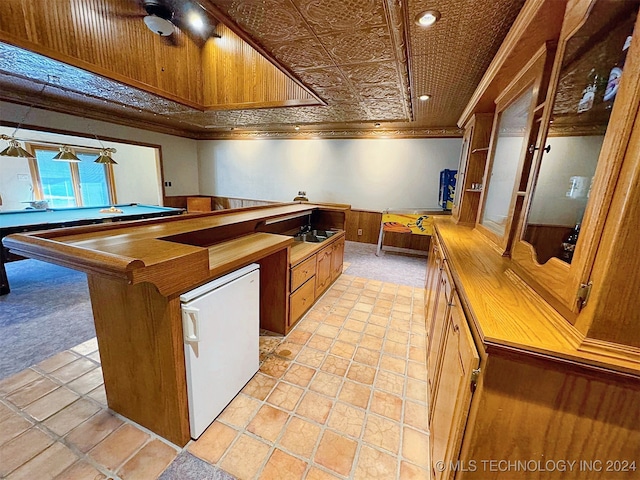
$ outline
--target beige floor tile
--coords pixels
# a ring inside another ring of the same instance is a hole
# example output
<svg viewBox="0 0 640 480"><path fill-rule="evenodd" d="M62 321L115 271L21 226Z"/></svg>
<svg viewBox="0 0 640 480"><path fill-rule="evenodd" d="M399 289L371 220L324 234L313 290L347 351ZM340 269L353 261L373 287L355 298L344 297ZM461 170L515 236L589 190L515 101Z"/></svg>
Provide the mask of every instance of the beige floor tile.
<svg viewBox="0 0 640 480"><path fill-rule="evenodd" d="M31 383L38 379L43 378L40 374L30 369L25 370L5 379L0 382L0 395L3 395L11 393L21 388L26 385Z"/></svg>
<svg viewBox="0 0 640 480"><path fill-rule="evenodd" d="M98 345L96 336L93 338L82 343L76 346L71 349L72 351L81 355L87 355L98 350Z"/></svg>
<svg viewBox="0 0 640 480"><path fill-rule="evenodd" d="M287 382L304 387L308 385L316 371L315 369L302 365L295 363L291 364L288 370L285 374L283 378Z"/></svg>
<svg viewBox="0 0 640 480"><path fill-rule="evenodd" d="M362 334L357 332L355 332L351 331L346 329L341 331L338 335L337 339L348 343L354 344L354 345L358 343L360 339Z"/></svg>
<svg viewBox="0 0 640 480"><path fill-rule="evenodd" d="M47 378L40 376L36 380L9 394L6 399L18 407L22 408L33 402L59 387L59 385Z"/></svg>
<svg viewBox="0 0 640 480"><path fill-rule="evenodd" d="M403 427L403 437L402 454L404 458L415 464L424 468L429 468L429 443L427 434L418 431L408 427Z"/></svg>
<svg viewBox="0 0 640 480"><path fill-rule="evenodd" d="M148 434L130 424L126 424L113 432L91 450L89 454L97 463L106 467L107 469L115 471L120 465L143 445L150 437Z"/></svg>
<svg viewBox="0 0 640 480"><path fill-rule="evenodd" d="M310 339L307 343L307 347L313 348L317 350L324 351L328 350L333 342L333 338L314 333Z"/></svg>
<svg viewBox="0 0 640 480"><path fill-rule="evenodd" d="M0 478L5 478L5 476L37 455L53 443L53 439L39 429L34 427L14 438L0 447Z"/></svg>
<svg viewBox="0 0 640 480"><path fill-rule="evenodd" d="M426 470L406 462L402 461L400 468L400 480L430 480L429 472Z"/></svg>
<svg viewBox="0 0 640 480"><path fill-rule="evenodd" d="M6 478L9 480L32 480L36 479L41 480L54 478L74 463L78 459L72 451L61 443L55 443L27 462L17 469Z"/></svg>
<svg viewBox="0 0 640 480"><path fill-rule="evenodd" d="M400 421L402 416L403 402L401 397L389 394L389 393L374 390L371 405L371 411L395 421Z"/></svg>
<svg viewBox="0 0 640 480"><path fill-rule="evenodd" d="M371 292L363 291L358 300L358 303L371 305L372 307L375 302L375 292Z"/></svg>
<svg viewBox="0 0 640 480"><path fill-rule="evenodd" d="M70 351L63 351L37 364L36 366L38 369L48 373L53 371L69 363L78 359L78 355L77 355Z"/></svg>
<svg viewBox="0 0 640 480"><path fill-rule="evenodd" d="M425 336L421 334L420 335L412 334L411 337L410 341L412 346L420 347L425 349L426 345Z"/></svg>
<svg viewBox="0 0 640 480"><path fill-rule="evenodd" d="M239 432L221 423L216 420L211 424L199 438L199 439L189 446L189 452L212 464L216 464L220 459L227 449L235 439Z"/></svg>
<svg viewBox="0 0 640 480"><path fill-rule="evenodd" d="M307 392L300 403L296 410L296 413L302 416L315 421L321 424L325 423L328 417L330 411L334 403L328 398L317 394L313 392Z"/></svg>
<svg viewBox="0 0 640 480"><path fill-rule="evenodd" d="M90 392L89 392L88 396L96 401L106 407L107 406L107 402L106 391L104 385L101 385L95 389Z"/></svg>
<svg viewBox="0 0 640 480"><path fill-rule="evenodd" d="M384 316L373 314L369 317L369 324L371 324L386 329L388 325L390 320L388 316Z"/></svg>
<svg viewBox="0 0 640 480"><path fill-rule="evenodd" d="M117 473L123 480L145 480L157 478L176 457L178 452L173 448L159 440L153 440L148 443L123 465Z"/></svg>
<svg viewBox="0 0 640 480"><path fill-rule="evenodd" d="M351 359L355 351L355 347L353 344L339 340L337 340L333 346L330 351L333 355L343 358L347 359Z"/></svg>
<svg viewBox="0 0 640 480"><path fill-rule="evenodd" d="M345 381L338 397L341 400L355 406L366 409L369 404L369 400L371 395L371 388L363 385L348 381Z"/></svg>
<svg viewBox="0 0 640 480"><path fill-rule="evenodd" d="M360 342L359 346L362 347L374 350L381 350L383 343L383 338L370 335L364 334Z"/></svg>
<svg viewBox="0 0 640 480"><path fill-rule="evenodd" d="M264 361L259 370L263 373L272 377L276 378L280 378L286 371L289 366L290 361L277 357L273 356Z"/></svg>
<svg viewBox="0 0 640 480"><path fill-rule="evenodd" d="M372 350L361 347L358 347L355 353L354 357L354 361L374 367L378 365L380 357L379 351Z"/></svg>
<svg viewBox="0 0 640 480"><path fill-rule="evenodd" d="M394 292L395 294L395 290L391 289L385 290L384 286L381 291L382 292L378 294L378 299L380 300L384 300L393 301L395 297Z"/></svg>
<svg viewBox="0 0 640 480"><path fill-rule="evenodd" d="M303 345L308 341L311 336L311 333L299 329L295 329L295 330L289 333L287 337L286 336L287 341L298 344Z"/></svg>
<svg viewBox="0 0 640 480"><path fill-rule="evenodd" d="M279 442L281 446L295 454L305 458L310 458L318 439L321 428L301 418L293 417L287 426Z"/></svg>
<svg viewBox="0 0 640 480"><path fill-rule="evenodd" d="M300 480L303 478L307 465L308 464L280 450L275 449L268 461L259 477L260 480Z"/></svg>
<svg viewBox="0 0 640 480"><path fill-rule="evenodd" d="M398 453L400 438L400 424L391 420L374 415L368 414L366 420L363 440L368 443L386 450L394 454Z"/></svg>
<svg viewBox="0 0 640 480"><path fill-rule="evenodd" d="M284 341L278 345L275 349L275 354L281 357L286 358L290 360L294 359L302 349L302 345L287 341Z"/></svg>
<svg viewBox="0 0 640 480"><path fill-rule="evenodd" d="M384 307L378 306L374 306L372 313L373 314L381 316L388 317L391 313L391 308Z"/></svg>
<svg viewBox="0 0 640 480"><path fill-rule="evenodd" d="M355 293L351 293L347 292L348 293L344 293L342 296L343 299L348 300L354 301L358 299L359 297L359 295Z"/></svg>
<svg viewBox="0 0 640 480"><path fill-rule="evenodd" d="M344 324L344 328L355 332L363 332L366 325L366 323L365 322L353 319L348 319Z"/></svg>
<svg viewBox="0 0 640 480"><path fill-rule="evenodd" d="M84 358L80 358L50 373L50 376L64 383L69 382L98 367L94 362Z"/></svg>
<svg viewBox="0 0 640 480"><path fill-rule="evenodd" d="M427 397L427 386L426 382L419 381L408 377L406 388L406 397L409 399L415 400L419 402L426 403Z"/></svg>
<svg viewBox="0 0 640 480"><path fill-rule="evenodd" d="M103 474L97 470L90 464L80 460L68 468L55 478L58 480L104 480L108 478Z"/></svg>
<svg viewBox="0 0 640 480"><path fill-rule="evenodd" d="M365 322L367 321L370 315L370 313L356 310L351 312L350 312L347 318L348 320L350 319L358 321Z"/></svg>
<svg viewBox="0 0 640 480"><path fill-rule="evenodd" d="M104 380L103 379L102 368L97 368L67 384L68 387L77 392L81 394L86 394L103 384Z"/></svg>
<svg viewBox="0 0 640 480"><path fill-rule="evenodd" d="M410 346L409 352L409 356L410 360L418 362L425 364L426 362L426 349L412 346Z"/></svg>
<svg viewBox="0 0 640 480"><path fill-rule="evenodd" d="M397 476L398 461L397 457L382 452L368 446L364 445L360 451L356 469L353 478L355 480L384 480L395 479Z"/></svg>
<svg viewBox="0 0 640 480"><path fill-rule="evenodd" d="M284 426L289 418L289 414L283 411L268 405L263 405L248 425L246 430L270 442L274 442L279 436Z"/></svg>
<svg viewBox="0 0 640 480"><path fill-rule="evenodd" d="M404 388L406 377L392 372L379 370L374 383L374 388L381 390L400 396L404 395Z"/></svg>
<svg viewBox="0 0 640 480"><path fill-rule="evenodd" d="M339 390L342 383L342 377L340 377L323 372L318 372L316 376L313 380L309 386L309 389L319 393L321 393L329 397L335 397Z"/></svg>
<svg viewBox="0 0 640 480"><path fill-rule="evenodd" d="M427 379L427 372L425 364L414 362L409 361L407 365L407 372L409 376L415 379L426 381Z"/></svg>
<svg viewBox="0 0 640 480"><path fill-rule="evenodd" d="M24 411L37 421L42 421L58 412L80 398L78 394L65 387L60 387L37 400L25 408Z"/></svg>
<svg viewBox="0 0 640 480"><path fill-rule="evenodd" d="M326 358L321 366L321 370L325 371L325 372L340 376L344 376L349 367L350 361L347 359L330 354Z"/></svg>
<svg viewBox="0 0 640 480"><path fill-rule="evenodd" d="M232 445L220 463L220 467L227 472L241 479L252 479L258 472L270 449L269 445L244 434Z"/></svg>
<svg viewBox="0 0 640 480"><path fill-rule="evenodd" d="M16 414L15 413L15 412L4 403L0 400L0 423L6 419Z"/></svg>
<svg viewBox="0 0 640 480"><path fill-rule="evenodd" d="M94 353L87 355L87 359L88 358L98 363L102 362L101 361L101 359L99 351L94 352Z"/></svg>
<svg viewBox="0 0 640 480"><path fill-rule="evenodd" d="M327 337L333 338L337 336L339 332L339 328L334 326L325 324L323 322L318 328L316 332L316 334L321 335Z"/></svg>
<svg viewBox="0 0 640 480"><path fill-rule="evenodd" d="M74 429L65 437L67 441L75 445L82 452L87 452L111 433L123 424L122 420L116 417L109 411L103 410L92 417Z"/></svg>
<svg viewBox="0 0 640 480"><path fill-rule="evenodd" d="M356 302L357 301L341 298L343 299L339 299L336 303L336 306L345 308L350 310L355 306ZM327 321L326 318L325 321Z"/></svg>
<svg viewBox="0 0 640 480"><path fill-rule="evenodd" d="M328 426L340 433L356 438L359 438L361 434L365 417L365 411L339 401L331 410Z"/></svg>
<svg viewBox="0 0 640 480"><path fill-rule="evenodd" d="M326 353L322 351L306 347L301 350L296 359L296 362L299 363L316 368L321 365L325 357Z"/></svg>
<svg viewBox="0 0 640 480"><path fill-rule="evenodd" d="M267 399L267 402L271 404L292 412L296 407L304 391L302 388L282 382L278 382L274 389Z"/></svg>
<svg viewBox="0 0 640 480"><path fill-rule="evenodd" d="M346 319L346 318L349 314L351 312L351 308L347 308L342 306L336 306L331 309L330 313L336 315L340 316Z"/></svg>
<svg viewBox="0 0 640 480"><path fill-rule="evenodd" d="M404 410L404 423L424 432L428 432L428 407L424 404L419 404L411 401L405 400Z"/></svg>
<svg viewBox="0 0 640 480"><path fill-rule="evenodd" d="M373 305L361 302L359 302L352 308L357 311L363 311L361 312L371 313L373 309Z"/></svg>
<svg viewBox="0 0 640 480"><path fill-rule="evenodd" d="M218 419L228 424L241 428L245 428L246 426L256 413L260 405L260 402L251 397L242 394L238 394L219 416Z"/></svg>
<svg viewBox="0 0 640 480"><path fill-rule="evenodd" d="M376 374L376 369L369 366L357 363L352 363L349 368L347 373L347 377L353 381L368 385L372 385Z"/></svg>
<svg viewBox="0 0 640 480"><path fill-rule="evenodd" d="M254 376L242 390L242 393L260 400L264 400L269 394L277 382L277 380L258 372Z"/></svg>
<svg viewBox="0 0 640 480"><path fill-rule="evenodd" d="M33 425L19 414L11 412L13 413L6 417L0 424L0 446L17 436L29 429Z"/></svg>
<svg viewBox="0 0 640 480"><path fill-rule="evenodd" d="M406 370L406 365L407 363L405 359L392 356L386 353L381 356L380 365L379 365L382 370L384 370L404 375Z"/></svg>
<svg viewBox="0 0 640 480"><path fill-rule="evenodd" d="M392 341L387 338L384 344L383 351L388 354L393 356L400 357L406 363L407 351L408 347L406 343L400 343Z"/></svg>
<svg viewBox="0 0 640 480"><path fill-rule="evenodd" d="M399 331L391 329L387 334L386 339L403 345L407 345L409 341L409 333L403 331Z"/></svg>
<svg viewBox="0 0 640 480"><path fill-rule="evenodd" d="M356 442L331 431L327 429L323 435L314 458L315 462L341 475L348 476L352 468L357 445Z"/></svg>
<svg viewBox="0 0 640 480"><path fill-rule="evenodd" d="M335 480L340 478L328 473L313 466L306 475L305 480Z"/></svg>
<svg viewBox="0 0 640 480"><path fill-rule="evenodd" d="M60 411L46 420L44 425L58 435L63 436L71 430L76 427L99 411L100 407L93 402L85 399L80 399Z"/></svg>

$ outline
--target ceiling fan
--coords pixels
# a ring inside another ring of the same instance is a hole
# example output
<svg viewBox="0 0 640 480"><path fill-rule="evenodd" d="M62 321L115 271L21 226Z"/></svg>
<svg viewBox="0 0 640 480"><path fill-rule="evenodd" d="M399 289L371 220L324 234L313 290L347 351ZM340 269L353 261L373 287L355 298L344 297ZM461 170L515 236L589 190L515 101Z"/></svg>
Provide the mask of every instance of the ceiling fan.
<svg viewBox="0 0 640 480"><path fill-rule="evenodd" d="M148 29L161 36L169 36L173 34L175 30L175 26L172 20L174 17L174 11L169 4L164 2L161 0L143 0L142 4L147 13L143 20Z"/></svg>

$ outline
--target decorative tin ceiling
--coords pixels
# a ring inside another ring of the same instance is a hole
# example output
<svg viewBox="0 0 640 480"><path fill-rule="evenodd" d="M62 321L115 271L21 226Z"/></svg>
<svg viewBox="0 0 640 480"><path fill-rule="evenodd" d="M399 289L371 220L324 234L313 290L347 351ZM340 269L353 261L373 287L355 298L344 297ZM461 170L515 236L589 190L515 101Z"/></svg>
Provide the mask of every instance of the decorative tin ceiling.
<svg viewBox="0 0 640 480"><path fill-rule="evenodd" d="M459 134L456 122L525 0L410 0L404 3L397 0L201 0L202 5L226 24L239 29L327 105L204 111L8 44L0 44L0 97L6 100L27 103L86 116L199 138L308 136L357 137L368 135L427 136L450 136ZM413 21L419 12L436 9L441 13L440 22L424 30ZM33 98L32 93L40 91L43 82L51 85L41 97ZM423 92L432 96L424 103L416 99Z"/></svg>

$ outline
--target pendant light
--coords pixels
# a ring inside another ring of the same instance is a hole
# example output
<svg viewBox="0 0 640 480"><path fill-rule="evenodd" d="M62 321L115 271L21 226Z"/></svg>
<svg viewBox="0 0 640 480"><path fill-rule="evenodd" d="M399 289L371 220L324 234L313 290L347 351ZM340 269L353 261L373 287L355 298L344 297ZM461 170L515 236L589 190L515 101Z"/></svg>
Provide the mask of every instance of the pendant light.
<svg viewBox="0 0 640 480"><path fill-rule="evenodd" d="M100 153L96 160L94 160L95 163L104 164L117 164L117 162L113 159L111 155L116 152L116 149L112 148L104 148L100 150Z"/></svg>
<svg viewBox="0 0 640 480"><path fill-rule="evenodd" d="M59 147L60 152L52 158L53 161L66 162L75 163L82 162L72 151L68 145L64 145Z"/></svg>
<svg viewBox="0 0 640 480"><path fill-rule="evenodd" d="M10 136L3 134L0 137L0 139L8 141L8 145L5 149L0 152L0 156L3 156L17 158L27 158L31 159L35 158L33 155L23 148L16 139Z"/></svg>

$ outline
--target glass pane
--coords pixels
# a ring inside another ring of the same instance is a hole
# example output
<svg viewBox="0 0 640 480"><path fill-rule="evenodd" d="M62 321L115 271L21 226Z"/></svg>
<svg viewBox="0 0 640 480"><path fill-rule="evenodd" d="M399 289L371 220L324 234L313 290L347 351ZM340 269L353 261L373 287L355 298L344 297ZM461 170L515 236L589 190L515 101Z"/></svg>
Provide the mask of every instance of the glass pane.
<svg viewBox="0 0 640 480"><path fill-rule="evenodd" d="M488 182L487 195L481 224L500 236L504 236L513 191L520 159L523 152L523 146L533 94L533 86L524 92L507 108L501 112L495 143L495 150L490 178Z"/></svg>
<svg viewBox="0 0 640 480"><path fill-rule="evenodd" d="M36 150L35 153L41 180L44 200L47 201L49 207L60 208L77 206L74 193L70 167L69 162L59 162L51 160L59 151L47 150Z"/></svg>
<svg viewBox="0 0 640 480"><path fill-rule="evenodd" d="M104 164L99 164L94 162L97 155L94 153L88 153L76 152L77 156L82 160L77 164L80 178L80 189L82 200L84 206L104 206L110 204L109 192L108 190L106 168Z"/></svg>
<svg viewBox="0 0 640 480"><path fill-rule="evenodd" d="M535 249L538 263L543 264L553 257L571 263L601 150L620 80L623 75L625 60L638 10L638 2L621 2L613 0L600 0L596 4L587 21L566 43L556 94L552 107L548 136L545 146L550 146L550 150L543 154L523 237Z"/></svg>

